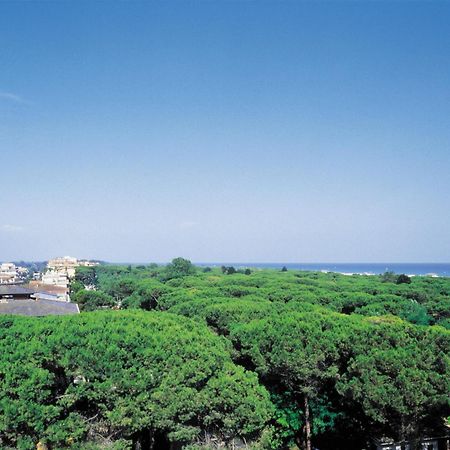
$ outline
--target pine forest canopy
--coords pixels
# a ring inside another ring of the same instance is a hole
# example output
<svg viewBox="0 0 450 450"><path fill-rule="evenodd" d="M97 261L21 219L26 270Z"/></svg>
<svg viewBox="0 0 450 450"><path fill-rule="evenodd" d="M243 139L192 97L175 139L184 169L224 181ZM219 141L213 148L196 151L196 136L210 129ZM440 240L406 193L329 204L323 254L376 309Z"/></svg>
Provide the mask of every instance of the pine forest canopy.
<svg viewBox="0 0 450 450"><path fill-rule="evenodd" d="M450 279L400 276L345 276L337 274L283 270L194 267L189 261L179 257L168 265L115 266L109 265L79 268L71 287L71 297L82 309L80 316L33 318L1 315L0 396L0 448L34 449L37 444L47 448L184 449L244 446L255 449L313 449L368 448L372 439L387 437L397 441L410 440L414 448L423 436L446 434L445 422L450 415Z"/></svg>

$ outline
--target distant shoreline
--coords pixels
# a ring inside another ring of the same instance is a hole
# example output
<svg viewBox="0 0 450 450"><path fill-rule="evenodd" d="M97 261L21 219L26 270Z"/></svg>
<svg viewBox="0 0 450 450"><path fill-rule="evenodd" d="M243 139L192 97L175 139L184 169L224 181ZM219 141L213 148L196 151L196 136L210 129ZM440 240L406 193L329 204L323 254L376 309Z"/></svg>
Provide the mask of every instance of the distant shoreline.
<svg viewBox="0 0 450 450"><path fill-rule="evenodd" d="M423 276L450 277L450 263L283 263L238 263L196 262L195 264L201 267L208 266L215 267L224 265L229 266L231 265L237 268L245 267L267 269L280 269L284 266L289 270L296 270L326 272L340 273L346 275L378 275L390 271L398 274L403 273L413 276Z"/></svg>

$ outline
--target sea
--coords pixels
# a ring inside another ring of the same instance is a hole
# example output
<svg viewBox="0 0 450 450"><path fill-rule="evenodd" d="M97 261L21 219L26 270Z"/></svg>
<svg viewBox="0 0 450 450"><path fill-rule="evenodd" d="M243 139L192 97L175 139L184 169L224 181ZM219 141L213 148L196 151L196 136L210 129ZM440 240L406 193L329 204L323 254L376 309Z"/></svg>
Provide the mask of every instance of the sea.
<svg viewBox="0 0 450 450"><path fill-rule="evenodd" d="M236 268L261 268L280 269L284 266L289 270L317 271L322 272L334 272L348 275L352 274L375 275L384 273L390 271L399 274L404 274L416 276L422 275L442 277L450 277L450 263L241 263L243 262L235 263L195 263L199 266L219 267L222 266L233 266Z"/></svg>

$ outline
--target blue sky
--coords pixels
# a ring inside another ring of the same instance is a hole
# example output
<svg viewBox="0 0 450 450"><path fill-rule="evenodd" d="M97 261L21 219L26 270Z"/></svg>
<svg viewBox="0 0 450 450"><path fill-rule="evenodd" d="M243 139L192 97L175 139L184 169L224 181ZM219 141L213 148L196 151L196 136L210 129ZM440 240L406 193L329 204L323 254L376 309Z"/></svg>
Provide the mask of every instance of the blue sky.
<svg viewBox="0 0 450 450"><path fill-rule="evenodd" d="M0 161L1 171L0 260L37 260L65 254L116 261L165 261L180 255L196 261L354 262L442 262L450 259L450 2L191 2L0 2Z"/></svg>

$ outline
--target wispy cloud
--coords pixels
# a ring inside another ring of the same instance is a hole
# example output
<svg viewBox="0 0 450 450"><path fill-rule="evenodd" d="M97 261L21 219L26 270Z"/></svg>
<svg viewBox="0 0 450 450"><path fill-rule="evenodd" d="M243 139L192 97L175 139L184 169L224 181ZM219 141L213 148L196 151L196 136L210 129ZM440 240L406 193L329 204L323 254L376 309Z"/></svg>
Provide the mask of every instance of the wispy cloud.
<svg viewBox="0 0 450 450"><path fill-rule="evenodd" d="M20 96L13 93L8 92L0 91L0 100L8 101L21 104L31 104L30 102L24 99Z"/></svg>
<svg viewBox="0 0 450 450"><path fill-rule="evenodd" d="M9 224L2 224L4 225L0 225L0 231L12 233L24 231L26 229L22 226Z"/></svg>

